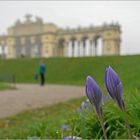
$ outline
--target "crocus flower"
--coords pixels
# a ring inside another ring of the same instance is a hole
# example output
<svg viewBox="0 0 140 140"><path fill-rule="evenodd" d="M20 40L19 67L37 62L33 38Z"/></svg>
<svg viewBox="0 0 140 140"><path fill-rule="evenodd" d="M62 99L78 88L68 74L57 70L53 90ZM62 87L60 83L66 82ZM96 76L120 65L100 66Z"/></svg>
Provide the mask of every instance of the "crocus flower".
<svg viewBox="0 0 140 140"><path fill-rule="evenodd" d="M87 104L83 101L81 105L81 109L83 110L87 109Z"/></svg>
<svg viewBox="0 0 140 140"><path fill-rule="evenodd" d="M90 103L94 105L94 108L96 112L99 117L102 117L101 103L102 101L102 93L99 87L95 81L91 76L87 76L86 87L86 94L90 102Z"/></svg>
<svg viewBox="0 0 140 140"><path fill-rule="evenodd" d="M111 97L117 104L122 111L126 110L125 109L124 104L122 97L122 94L123 90L122 83L119 78L116 72L110 67L110 66L106 68L105 76L105 80L106 88L108 92Z"/></svg>
<svg viewBox="0 0 140 140"><path fill-rule="evenodd" d="M82 140L82 138L81 137L73 136L66 136L68 137L64 137L63 140Z"/></svg>
<svg viewBox="0 0 140 140"><path fill-rule="evenodd" d="M64 131L68 131L69 130L69 126L64 124L61 125L61 130Z"/></svg>

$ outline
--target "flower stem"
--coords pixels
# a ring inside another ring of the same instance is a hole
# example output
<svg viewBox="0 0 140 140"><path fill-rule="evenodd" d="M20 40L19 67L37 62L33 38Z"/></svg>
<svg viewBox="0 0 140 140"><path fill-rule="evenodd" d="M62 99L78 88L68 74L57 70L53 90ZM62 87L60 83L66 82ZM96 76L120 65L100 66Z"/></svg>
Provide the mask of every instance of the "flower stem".
<svg viewBox="0 0 140 140"><path fill-rule="evenodd" d="M106 140L107 140L107 135L105 130L103 118L101 117L99 117L99 122L100 120L101 127L103 131L103 135L105 139Z"/></svg>
<svg viewBox="0 0 140 140"><path fill-rule="evenodd" d="M128 130L128 133L129 139L133 140L131 139L133 139L131 129L129 124L128 117L126 112L124 112L125 116L125 123Z"/></svg>

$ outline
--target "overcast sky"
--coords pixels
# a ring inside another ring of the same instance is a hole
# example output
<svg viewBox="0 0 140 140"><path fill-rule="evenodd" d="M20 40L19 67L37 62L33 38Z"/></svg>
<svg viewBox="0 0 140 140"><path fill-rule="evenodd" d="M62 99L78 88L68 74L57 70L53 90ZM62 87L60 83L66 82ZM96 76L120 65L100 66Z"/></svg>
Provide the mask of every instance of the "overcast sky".
<svg viewBox="0 0 140 140"><path fill-rule="evenodd" d="M0 34L6 33L6 28L12 25L13 25L16 20L19 19L22 21L24 20L24 15L28 13L39 16L43 18L44 22L52 22L56 24L60 27L76 27L80 25L83 26L88 26L92 24L96 26L96 25L100 25L104 23L105 22L109 23L114 22L119 22L120 25L121 23L122 28L122 32L121 39L122 37L121 50L121 54L140 54L140 1L0 1Z"/></svg>

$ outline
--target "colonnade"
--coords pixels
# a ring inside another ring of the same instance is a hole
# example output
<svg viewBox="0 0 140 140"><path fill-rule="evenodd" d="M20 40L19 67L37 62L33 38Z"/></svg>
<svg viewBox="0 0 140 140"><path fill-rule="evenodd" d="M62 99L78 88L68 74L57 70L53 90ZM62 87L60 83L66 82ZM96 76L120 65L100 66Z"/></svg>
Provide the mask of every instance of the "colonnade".
<svg viewBox="0 0 140 140"><path fill-rule="evenodd" d="M40 41L41 42L39 38L36 37L36 39L34 43L29 39L31 38L26 37L24 43L20 41L22 40L20 38L16 38L15 49L16 57L37 57L41 55L40 53L41 51L41 45Z"/></svg>
<svg viewBox="0 0 140 140"><path fill-rule="evenodd" d="M58 45L58 47L56 48L58 51L57 56L75 57L93 56L95 56L99 55L97 49L97 47L100 47L97 44L97 40L93 39L94 40L86 38L85 39L79 40L75 39L71 39L67 41L64 40L59 42ZM26 42L23 44L22 45L19 39L16 42L15 46L13 46L14 51L11 52L17 57L38 57L42 55L41 50L42 45L41 42L37 41L39 42L31 43L30 41ZM10 48L7 48L11 46L1 45L0 46L0 56L3 57L10 56Z"/></svg>
<svg viewBox="0 0 140 140"><path fill-rule="evenodd" d="M25 56L35 57L40 56L40 46L36 44L34 45L33 45L29 47L31 49L26 48L28 47L24 45L20 46L18 46L18 50L16 47L15 53L20 57L27 57ZM8 46L4 45L0 45L0 57L5 58L8 54ZM10 45L9 47L11 47Z"/></svg>
<svg viewBox="0 0 140 140"><path fill-rule="evenodd" d="M91 40L88 39L79 41L75 40L70 40L68 43L67 56L70 57L78 57L89 56L93 56L97 55L97 49L94 41L92 40Z"/></svg>
<svg viewBox="0 0 140 140"><path fill-rule="evenodd" d="M27 48L27 46L22 45L20 48L18 53L22 56L26 56L28 53L28 56L33 57L39 56L40 54L40 46L36 44L34 45L32 45L29 47L30 49Z"/></svg>

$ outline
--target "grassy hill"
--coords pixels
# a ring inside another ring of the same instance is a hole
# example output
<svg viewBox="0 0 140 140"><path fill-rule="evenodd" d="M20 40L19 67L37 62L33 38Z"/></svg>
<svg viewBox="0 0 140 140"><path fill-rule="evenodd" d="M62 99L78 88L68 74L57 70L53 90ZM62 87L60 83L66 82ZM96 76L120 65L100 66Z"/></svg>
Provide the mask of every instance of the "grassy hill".
<svg viewBox="0 0 140 140"><path fill-rule="evenodd" d="M81 85L85 85L86 77L87 75L91 75L95 78L99 85L103 87L104 83L104 76L105 70L108 65L112 66L119 75L122 81L125 88L126 89L139 89L140 87L140 76L139 72L140 68L140 55L135 55L137 56L116 56L100 57L96 57L74 58L49 58L45 59L45 62L47 66L47 70L46 79L47 83L70 84ZM35 81L34 76L38 69L40 59L12 59L10 60L0 60L0 75L14 74L16 77L16 81L19 83L34 83L38 81Z"/></svg>

